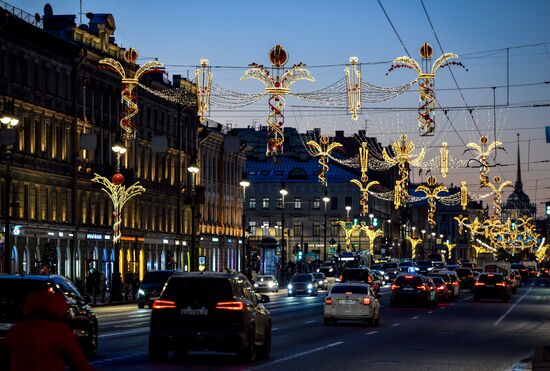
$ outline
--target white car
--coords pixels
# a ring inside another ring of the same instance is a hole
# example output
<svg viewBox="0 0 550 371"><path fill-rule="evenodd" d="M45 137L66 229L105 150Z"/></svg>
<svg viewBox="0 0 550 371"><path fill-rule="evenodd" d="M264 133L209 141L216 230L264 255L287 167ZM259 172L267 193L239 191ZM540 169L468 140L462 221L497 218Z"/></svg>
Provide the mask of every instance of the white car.
<svg viewBox="0 0 550 371"><path fill-rule="evenodd" d="M340 283L334 285L328 293L324 303L324 324L327 325L335 324L339 320L359 320L366 321L370 324L376 326L379 324L380 316L380 304L378 300L379 296L374 294L370 285L362 283Z"/></svg>

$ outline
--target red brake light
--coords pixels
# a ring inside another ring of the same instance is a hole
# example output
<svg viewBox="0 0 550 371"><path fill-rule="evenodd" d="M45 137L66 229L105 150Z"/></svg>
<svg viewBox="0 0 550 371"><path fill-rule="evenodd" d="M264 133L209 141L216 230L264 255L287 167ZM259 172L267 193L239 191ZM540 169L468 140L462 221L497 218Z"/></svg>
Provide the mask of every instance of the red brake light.
<svg viewBox="0 0 550 371"><path fill-rule="evenodd" d="M354 293L350 292L345 292L345 295L351 295Z"/></svg>
<svg viewBox="0 0 550 371"><path fill-rule="evenodd" d="M411 275L406 275L405 278L407 279L411 279L414 277Z"/></svg>
<svg viewBox="0 0 550 371"><path fill-rule="evenodd" d="M486 284L482 282L477 282L476 281L475 286L483 286Z"/></svg>
<svg viewBox="0 0 550 371"><path fill-rule="evenodd" d="M396 290L397 289L401 287L398 285L392 284L391 287L392 290Z"/></svg>
<svg viewBox="0 0 550 371"><path fill-rule="evenodd" d="M234 301L230 302L218 302L216 305L216 309L226 310L239 311L243 310L244 308L244 303L237 301Z"/></svg>
<svg viewBox="0 0 550 371"><path fill-rule="evenodd" d="M364 299L363 297L362 304L365 305L370 305L371 303L371 299L369 297L365 297Z"/></svg>
<svg viewBox="0 0 550 371"><path fill-rule="evenodd" d="M443 285L438 287L437 286L437 290L444 290L445 288L445 286Z"/></svg>
<svg viewBox="0 0 550 371"><path fill-rule="evenodd" d="M503 282L496 283L496 286L500 286L505 287L506 285L506 283L504 282Z"/></svg>
<svg viewBox="0 0 550 371"><path fill-rule="evenodd" d="M370 276L368 276L368 281L367 279L368 283L372 283L372 277Z"/></svg>
<svg viewBox="0 0 550 371"><path fill-rule="evenodd" d="M457 281L453 282L454 287L455 286L458 286L459 285L458 281Z"/></svg>
<svg viewBox="0 0 550 371"><path fill-rule="evenodd" d="M493 277L495 275L491 274L488 274L488 277Z"/></svg>
<svg viewBox="0 0 550 371"><path fill-rule="evenodd" d="M474 276L471 274L469 274L468 277L471 278Z"/></svg>
<svg viewBox="0 0 550 371"><path fill-rule="evenodd" d="M332 299L331 297L327 297L325 300L325 304L328 305L332 305Z"/></svg>
<svg viewBox="0 0 550 371"><path fill-rule="evenodd" d="M420 285L416 287L421 290L425 290L426 288L426 286L424 285Z"/></svg>
<svg viewBox="0 0 550 371"><path fill-rule="evenodd" d="M339 277L339 281L342 282L342 279L343 275L340 275Z"/></svg>
<svg viewBox="0 0 550 371"><path fill-rule="evenodd" d="M176 308L176 304L174 301L164 300L156 300L153 302L153 306L152 308L153 310L164 309L174 309Z"/></svg>

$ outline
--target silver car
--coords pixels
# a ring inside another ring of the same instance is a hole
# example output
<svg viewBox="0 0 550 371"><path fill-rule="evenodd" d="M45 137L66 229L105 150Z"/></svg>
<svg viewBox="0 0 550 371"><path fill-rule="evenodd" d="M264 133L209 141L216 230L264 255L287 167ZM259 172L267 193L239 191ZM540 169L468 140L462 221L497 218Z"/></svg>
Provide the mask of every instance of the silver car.
<svg viewBox="0 0 550 371"><path fill-rule="evenodd" d="M341 283L333 286L325 299L324 306L324 324L327 325L335 324L338 320L357 320L366 321L371 325L378 326L380 318L380 304L378 300L380 295L375 295L370 285L362 283Z"/></svg>
<svg viewBox="0 0 550 371"><path fill-rule="evenodd" d="M278 292L279 284L275 277L271 275L262 275L258 276L254 284L254 290L257 292L265 291Z"/></svg>

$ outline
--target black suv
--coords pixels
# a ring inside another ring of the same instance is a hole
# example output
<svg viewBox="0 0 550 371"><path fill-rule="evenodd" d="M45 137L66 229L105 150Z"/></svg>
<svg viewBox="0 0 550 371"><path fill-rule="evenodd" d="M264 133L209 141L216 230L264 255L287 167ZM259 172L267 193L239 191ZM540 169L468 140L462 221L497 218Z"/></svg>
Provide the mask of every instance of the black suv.
<svg viewBox="0 0 550 371"><path fill-rule="evenodd" d="M509 284L506 279L502 274L498 273L482 273L479 277L477 281L474 286L473 297L473 301L478 301L483 298L489 298L500 299L505 302L509 300L511 296L511 289Z"/></svg>
<svg viewBox="0 0 550 371"><path fill-rule="evenodd" d="M473 275L471 268L456 268L455 271L459 278L459 284L461 289L466 289L473 290L474 282L475 281Z"/></svg>
<svg viewBox="0 0 550 371"><path fill-rule="evenodd" d="M262 303L269 302L269 297L255 293L248 279L243 274L215 273L175 273L169 279L159 299L153 303L150 322L149 345L149 357L156 361L166 359L169 351L173 351L177 357L186 356L190 350L205 351L235 352L246 360L254 360L257 354L264 357L269 357L271 345L271 316Z"/></svg>
<svg viewBox="0 0 550 371"><path fill-rule="evenodd" d="M142 309L146 305L151 308L153 301L159 298L162 291L167 280L175 272L170 270L171 271L155 271L147 272L145 275L140 288L138 291L138 295L137 300L138 308Z"/></svg>
<svg viewBox="0 0 550 371"><path fill-rule="evenodd" d="M437 305L437 294L435 286L428 278L421 275L405 274L400 274L395 280L391 287L390 306L395 306L404 303L411 303L422 304L426 306L433 306Z"/></svg>
<svg viewBox="0 0 550 371"><path fill-rule="evenodd" d="M358 282L367 284L371 285L371 287L375 294L379 293L380 289L380 280L375 280L371 273L368 269L364 268L346 268L342 273L339 278L339 282L343 283L350 282Z"/></svg>
<svg viewBox="0 0 550 371"><path fill-rule="evenodd" d="M97 348L98 334L98 322L95 314L80 294L71 281L61 276L54 275L48 276L42 276L28 275L24 276L14 275L7 275L5 276L0 276L0 342L4 339L8 331L14 324L22 319L23 306L28 296L34 291L50 289L62 293L67 302L69 309L67 313L66 320L68 324L78 339L81 346L85 354L91 356L95 354Z"/></svg>

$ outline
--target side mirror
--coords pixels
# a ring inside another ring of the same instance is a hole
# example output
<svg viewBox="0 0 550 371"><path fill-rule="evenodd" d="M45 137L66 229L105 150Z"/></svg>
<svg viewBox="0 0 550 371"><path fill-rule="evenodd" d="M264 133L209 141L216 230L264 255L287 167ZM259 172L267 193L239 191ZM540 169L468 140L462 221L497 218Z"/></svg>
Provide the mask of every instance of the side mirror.
<svg viewBox="0 0 550 371"><path fill-rule="evenodd" d="M257 294L258 297L258 301L261 303L268 303L270 302L270 298L266 295L262 294Z"/></svg>

